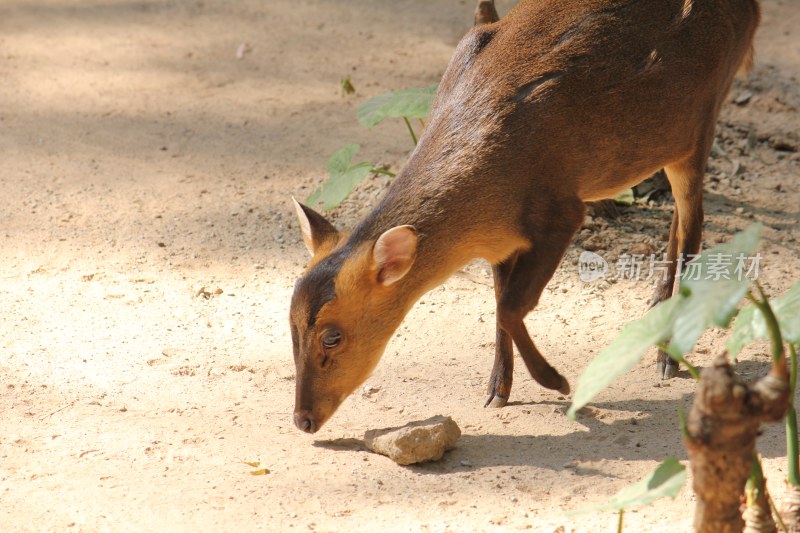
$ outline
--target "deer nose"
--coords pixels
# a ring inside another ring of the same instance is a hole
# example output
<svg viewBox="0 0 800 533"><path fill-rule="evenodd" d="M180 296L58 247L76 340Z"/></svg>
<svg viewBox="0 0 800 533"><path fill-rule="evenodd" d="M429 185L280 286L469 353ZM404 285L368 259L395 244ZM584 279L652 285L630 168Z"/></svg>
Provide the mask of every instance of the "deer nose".
<svg viewBox="0 0 800 533"><path fill-rule="evenodd" d="M296 411L294 414L294 422L297 427L304 432L312 434L316 432L318 428L317 424L313 417L311 413L307 411Z"/></svg>

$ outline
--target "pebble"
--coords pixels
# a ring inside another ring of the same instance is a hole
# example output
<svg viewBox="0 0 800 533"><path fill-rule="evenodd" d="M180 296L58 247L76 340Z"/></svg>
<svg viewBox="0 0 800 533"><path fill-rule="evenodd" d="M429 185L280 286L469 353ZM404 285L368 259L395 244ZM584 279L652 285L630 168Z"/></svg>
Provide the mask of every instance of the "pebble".
<svg viewBox="0 0 800 533"><path fill-rule="evenodd" d="M411 422L401 427L366 431L364 438L365 444L371 451L387 456L398 464L403 465L440 460L446 451L455 447L455 443L461 435L461 430L452 418L439 415L422 421Z"/></svg>

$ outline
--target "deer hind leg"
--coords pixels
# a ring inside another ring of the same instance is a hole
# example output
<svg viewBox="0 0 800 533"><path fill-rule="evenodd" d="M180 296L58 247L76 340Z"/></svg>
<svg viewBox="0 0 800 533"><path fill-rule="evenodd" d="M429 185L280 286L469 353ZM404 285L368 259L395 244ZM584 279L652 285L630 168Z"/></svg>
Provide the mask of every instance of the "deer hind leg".
<svg viewBox="0 0 800 533"><path fill-rule="evenodd" d="M498 21L499 17L494 4L494 0L479 0L474 15L474 26L477 26L489 23L493 23Z"/></svg>
<svg viewBox="0 0 800 533"><path fill-rule="evenodd" d="M497 408L505 406L509 399L513 378L513 341L508 332L501 327L498 313L496 319L496 334L495 357L484 407L492 407ZM493 266L494 285L496 301L498 305L504 288L507 283L516 261L516 253L510 259Z"/></svg>
<svg viewBox="0 0 800 533"><path fill-rule="evenodd" d="M666 166L665 172L671 185L675 202L675 210L673 216L667 253L668 267L665 277L657 287L652 301L651 307L672 296L676 282L677 267L690 256L698 253L701 245L703 218L703 189L702 185L709 149L704 148L686 159ZM657 371L660 379L669 379L677 375L679 368L678 363L669 357L666 352L659 350L657 358ZM713 140L713 130L706 144L710 147Z"/></svg>
<svg viewBox="0 0 800 533"><path fill-rule="evenodd" d="M489 398L486 405L502 406L507 401L511 386L512 355L510 338L517 347L524 362L532 377L542 386L568 395L570 389L568 383L544 358L534 344L524 324L524 318L536 305L543 290L558 266L574 234L582 223L585 210L584 204L577 199L554 201L547 207L548 211L530 231L533 247L528 251L520 252L508 261L501 263L495 267L497 306L497 338L496 357L489 388Z"/></svg>

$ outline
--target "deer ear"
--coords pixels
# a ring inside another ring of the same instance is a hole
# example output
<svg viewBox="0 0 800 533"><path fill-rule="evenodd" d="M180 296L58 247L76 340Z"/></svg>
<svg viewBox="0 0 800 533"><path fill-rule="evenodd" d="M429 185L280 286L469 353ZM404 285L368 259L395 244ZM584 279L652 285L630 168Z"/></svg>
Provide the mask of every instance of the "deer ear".
<svg viewBox="0 0 800 533"><path fill-rule="evenodd" d="M416 257L417 241L416 230L411 226L405 225L389 229L380 236L373 247L373 267L377 272L377 281L384 286L388 286L402 279L409 271Z"/></svg>
<svg viewBox="0 0 800 533"><path fill-rule="evenodd" d="M321 215L312 209L300 203L292 196L293 203L297 214L302 235L305 244L312 257L322 245L330 241L338 238L338 232L334 226Z"/></svg>

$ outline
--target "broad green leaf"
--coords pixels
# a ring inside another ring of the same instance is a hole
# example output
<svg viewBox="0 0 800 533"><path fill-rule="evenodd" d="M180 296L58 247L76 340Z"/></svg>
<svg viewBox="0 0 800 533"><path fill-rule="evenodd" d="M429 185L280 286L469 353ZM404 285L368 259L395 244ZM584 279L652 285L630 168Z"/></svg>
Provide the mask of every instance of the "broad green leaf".
<svg viewBox="0 0 800 533"><path fill-rule="evenodd" d="M677 460L671 457L666 459L653 471L641 480L621 490L606 503L595 506L583 508L567 513L571 515L608 510L612 509L618 510L647 505L658 499L665 497L674 498L685 483L687 475L685 467Z"/></svg>
<svg viewBox="0 0 800 533"><path fill-rule="evenodd" d="M732 242L717 246L704 252L690 262L684 265L681 281L681 293L687 294L687 301L681 314L675 322L673 333L668 348L671 353L676 356L688 353L704 330L713 325L727 327L736 312L738 305L748 289L750 281L747 276L747 259L751 257L758 245L761 227L759 222L734 236Z"/></svg>
<svg viewBox="0 0 800 533"><path fill-rule="evenodd" d="M613 382L616 378L634 367L641 359L649 348L668 339L679 311L685 308L683 295L677 295L660 303L639 319L631 322L623 327L618 337L592 360L579 379L573 397L573 401L567 413L569 419L574 420L576 411L583 407L595 396Z"/></svg>
<svg viewBox="0 0 800 533"><path fill-rule="evenodd" d="M360 123L367 128L372 128L386 118L392 117L399 118L416 118L423 119L428 116L438 83L426 88L415 88L390 92L380 96L372 98L363 103L357 110L357 118Z"/></svg>
<svg viewBox="0 0 800 533"><path fill-rule="evenodd" d="M789 291L785 294L773 305L773 309L778 319L782 335L784 340L796 344L800 344L800 280L791 287Z"/></svg>
<svg viewBox="0 0 800 533"><path fill-rule="evenodd" d="M352 159L361 147L357 144L349 144L335 152L330 158L327 166L329 174L329 178L306 199L306 203L311 207L315 207L322 201L324 210L328 210L340 204L352 191L371 171L372 165L367 162L353 164Z"/></svg>
<svg viewBox="0 0 800 533"><path fill-rule="evenodd" d="M769 331L763 315L757 307L752 305L742 309L738 315L734 324L732 334L726 345L730 355L734 360L744 347L755 340L769 338ZM781 298L771 299L770 304L778 320L782 336L785 341L797 344L800 340L800 281L797 281Z"/></svg>
<svg viewBox="0 0 800 533"><path fill-rule="evenodd" d="M629 188L624 191L615 197L613 200L615 203L628 206L633 205L635 200L633 188Z"/></svg>
<svg viewBox="0 0 800 533"><path fill-rule="evenodd" d="M751 305L744 308L739 312L733 325L732 332L726 343L726 347L733 362L736 362L736 358L743 348L755 340L761 338L765 338L768 334L763 316L755 306Z"/></svg>

